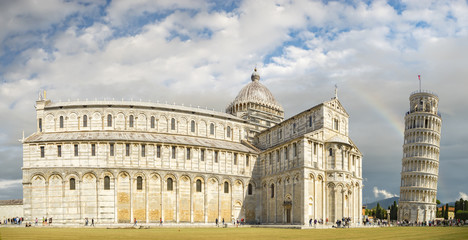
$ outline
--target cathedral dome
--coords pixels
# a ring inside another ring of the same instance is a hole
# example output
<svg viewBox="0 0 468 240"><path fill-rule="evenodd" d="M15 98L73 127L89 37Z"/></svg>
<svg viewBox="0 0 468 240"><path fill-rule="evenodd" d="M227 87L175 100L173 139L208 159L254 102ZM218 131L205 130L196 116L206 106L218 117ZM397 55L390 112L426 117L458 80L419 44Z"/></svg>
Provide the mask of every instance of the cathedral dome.
<svg viewBox="0 0 468 240"><path fill-rule="evenodd" d="M232 103L226 108L226 112L238 117L245 119L249 122L256 125L261 128L267 128L279 123L284 120L284 111L282 107L275 99L272 93L263 85L259 82L260 76L255 68L251 76L252 82L243 87Z"/></svg>
<svg viewBox="0 0 468 240"><path fill-rule="evenodd" d="M272 93L263 85L259 82L260 76L255 68L251 76L252 82L247 85L243 88L241 90L237 96L231 104L233 106L238 104L249 103L255 103L270 107L276 110L283 111L282 107L275 99Z"/></svg>

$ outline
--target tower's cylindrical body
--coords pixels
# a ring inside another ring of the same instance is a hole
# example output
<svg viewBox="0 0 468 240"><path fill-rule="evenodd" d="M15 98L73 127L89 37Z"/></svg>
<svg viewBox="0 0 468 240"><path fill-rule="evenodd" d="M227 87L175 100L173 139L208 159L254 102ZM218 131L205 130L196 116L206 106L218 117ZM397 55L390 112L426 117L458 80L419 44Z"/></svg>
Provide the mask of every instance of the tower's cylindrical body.
<svg viewBox="0 0 468 240"><path fill-rule="evenodd" d="M410 94L410 110L406 113L402 165L400 194L398 216L399 221L405 220L413 223L433 220L436 216L436 200L439 164L439 155L442 119L438 111L438 103L439 99L437 95L433 93L425 91L418 91Z"/></svg>

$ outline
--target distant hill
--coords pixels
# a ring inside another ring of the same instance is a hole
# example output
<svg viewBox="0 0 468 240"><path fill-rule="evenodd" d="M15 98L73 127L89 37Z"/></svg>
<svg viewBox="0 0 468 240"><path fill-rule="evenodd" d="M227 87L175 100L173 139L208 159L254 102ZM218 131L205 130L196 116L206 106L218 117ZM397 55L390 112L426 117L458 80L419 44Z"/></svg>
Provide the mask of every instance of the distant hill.
<svg viewBox="0 0 468 240"><path fill-rule="evenodd" d="M370 203L368 203L366 208L369 209L375 208L377 205L377 203L379 203L381 208L388 209L388 207L392 205L394 201L396 201L398 205L399 197L391 197L393 198L389 198L380 200Z"/></svg>

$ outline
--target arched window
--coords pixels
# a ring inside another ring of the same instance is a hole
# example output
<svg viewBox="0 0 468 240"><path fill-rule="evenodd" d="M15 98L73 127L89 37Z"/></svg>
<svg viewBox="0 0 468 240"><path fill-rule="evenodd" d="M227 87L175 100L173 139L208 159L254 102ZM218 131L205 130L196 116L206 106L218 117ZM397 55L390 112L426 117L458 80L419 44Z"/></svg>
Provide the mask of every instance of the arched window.
<svg viewBox="0 0 468 240"><path fill-rule="evenodd" d="M39 127L39 132L42 132L42 118L39 118L38 122L39 121L38 123Z"/></svg>
<svg viewBox="0 0 468 240"><path fill-rule="evenodd" d="M64 127L64 117L62 116L60 116L59 123L59 127L62 128Z"/></svg>
<svg viewBox="0 0 468 240"><path fill-rule="evenodd" d="M193 119L191 122L191 132L195 132L195 122Z"/></svg>
<svg viewBox="0 0 468 240"><path fill-rule="evenodd" d="M175 124L176 126L176 123L175 118L172 118L171 121L171 130L175 130L176 128Z"/></svg>
<svg viewBox="0 0 468 240"><path fill-rule="evenodd" d="M227 138L230 138L231 136L231 129L229 125L227 128L227 130L226 134Z"/></svg>
<svg viewBox="0 0 468 240"><path fill-rule="evenodd" d="M107 125L108 127L112 127L112 116L113 115L109 114L107 116Z"/></svg>
<svg viewBox="0 0 468 240"><path fill-rule="evenodd" d="M155 128L155 118L156 117L152 116L150 122L150 126L151 128Z"/></svg>
<svg viewBox="0 0 468 240"><path fill-rule="evenodd" d="M138 176L137 179L137 190L142 190L143 182L143 180L141 176Z"/></svg>
<svg viewBox="0 0 468 240"><path fill-rule="evenodd" d="M228 182L224 182L224 193L229 193L229 183Z"/></svg>
<svg viewBox="0 0 468 240"><path fill-rule="evenodd" d="M196 180L196 192L202 192L202 183L200 179Z"/></svg>
<svg viewBox="0 0 468 240"><path fill-rule="evenodd" d="M104 190L110 190L110 178L109 176L105 176L104 179Z"/></svg>
<svg viewBox="0 0 468 240"><path fill-rule="evenodd" d="M134 116L132 115L130 115L129 120L129 127L134 127Z"/></svg>
<svg viewBox="0 0 468 240"><path fill-rule="evenodd" d="M172 178L168 178L167 181L167 191L172 191L173 189L173 182Z"/></svg>
<svg viewBox="0 0 468 240"><path fill-rule="evenodd" d="M76 179L72 178L70 180L70 190L75 190L76 188L75 184L75 180Z"/></svg>
<svg viewBox="0 0 468 240"><path fill-rule="evenodd" d="M274 184L271 184L270 189L271 187L271 198L274 198Z"/></svg>
<svg viewBox="0 0 468 240"><path fill-rule="evenodd" d="M253 189L252 184L248 184L248 195L252 195L253 193Z"/></svg>
<svg viewBox="0 0 468 240"><path fill-rule="evenodd" d="M215 129L215 127L213 123L211 123L210 126L210 134L213 135L214 135Z"/></svg>
<svg viewBox="0 0 468 240"><path fill-rule="evenodd" d="M329 156L332 156L333 155L333 151L331 147L329 150Z"/></svg>
<svg viewBox="0 0 468 240"><path fill-rule="evenodd" d="M87 115L83 115L83 127L87 127L87 122L88 118Z"/></svg>

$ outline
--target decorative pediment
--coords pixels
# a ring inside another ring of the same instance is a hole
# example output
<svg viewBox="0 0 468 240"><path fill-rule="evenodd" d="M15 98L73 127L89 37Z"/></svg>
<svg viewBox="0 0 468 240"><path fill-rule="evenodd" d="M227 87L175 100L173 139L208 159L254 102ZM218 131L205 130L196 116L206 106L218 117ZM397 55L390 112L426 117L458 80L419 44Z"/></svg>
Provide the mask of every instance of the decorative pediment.
<svg viewBox="0 0 468 240"><path fill-rule="evenodd" d="M329 101L324 103L324 105L325 105L337 112L341 113L349 117L349 115L344 108L338 99L335 98Z"/></svg>

